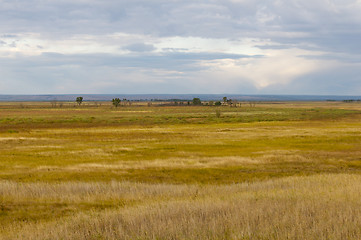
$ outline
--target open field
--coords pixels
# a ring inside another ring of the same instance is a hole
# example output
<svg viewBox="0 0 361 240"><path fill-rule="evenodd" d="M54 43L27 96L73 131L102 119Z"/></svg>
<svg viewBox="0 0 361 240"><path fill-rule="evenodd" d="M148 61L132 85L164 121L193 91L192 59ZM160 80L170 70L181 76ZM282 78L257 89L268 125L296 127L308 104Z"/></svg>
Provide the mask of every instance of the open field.
<svg viewBox="0 0 361 240"><path fill-rule="evenodd" d="M82 106L75 106L73 102L54 107L50 103L2 102L0 109L0 239L361 239L361 103L319 102L257 103L255 108L244 102L239 108L206 106L160 106L141 103L114 108L108 103L86 103Z"/></svg>

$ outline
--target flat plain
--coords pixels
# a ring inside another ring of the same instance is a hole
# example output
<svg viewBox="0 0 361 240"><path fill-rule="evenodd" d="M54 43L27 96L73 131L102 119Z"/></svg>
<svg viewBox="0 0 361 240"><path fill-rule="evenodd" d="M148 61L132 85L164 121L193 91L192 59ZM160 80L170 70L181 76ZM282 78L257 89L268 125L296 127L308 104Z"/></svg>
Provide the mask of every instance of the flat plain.
<svg viewBox="0 0 361 240"><path fill-rule="evenodd" d="M252 104L242 103L240 107L218 106L175 106L134 102L131 106L112 107L111 103L99 102L85 102L80 106L70 103L24 102L1 102L0 110L0 239L361 239L361 102L268 102Z"/></svg>

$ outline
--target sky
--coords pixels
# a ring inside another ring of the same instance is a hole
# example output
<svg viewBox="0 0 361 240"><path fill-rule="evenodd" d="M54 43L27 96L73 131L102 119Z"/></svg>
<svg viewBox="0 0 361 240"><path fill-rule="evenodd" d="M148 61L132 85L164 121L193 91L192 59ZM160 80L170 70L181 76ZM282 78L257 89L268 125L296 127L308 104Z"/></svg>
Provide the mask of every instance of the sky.
<svg viewBox="0 0 361 240"><path fill-rule="evenodd" d="M56 0L0 0L0 94L159 94L163 93L172 94L284 94L313 95L361 95L361 0Z"/></svg>

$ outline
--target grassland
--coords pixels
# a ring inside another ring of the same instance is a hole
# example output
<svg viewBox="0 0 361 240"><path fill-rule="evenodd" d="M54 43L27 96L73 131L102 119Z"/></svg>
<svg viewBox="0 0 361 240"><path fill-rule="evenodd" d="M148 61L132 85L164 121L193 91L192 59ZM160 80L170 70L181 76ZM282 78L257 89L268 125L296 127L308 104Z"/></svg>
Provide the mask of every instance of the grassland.
<svg viewBox="0 0 361 240"><path fill-rule="evenodd" d="M361 103L320 102L257 103L254 108L245 103L239 108L202 106L147 106L143 104L114 108L109 103L86 103L80 107L68 102L56 107L48 103L0 103L0 239L361 239Z"/></svg>

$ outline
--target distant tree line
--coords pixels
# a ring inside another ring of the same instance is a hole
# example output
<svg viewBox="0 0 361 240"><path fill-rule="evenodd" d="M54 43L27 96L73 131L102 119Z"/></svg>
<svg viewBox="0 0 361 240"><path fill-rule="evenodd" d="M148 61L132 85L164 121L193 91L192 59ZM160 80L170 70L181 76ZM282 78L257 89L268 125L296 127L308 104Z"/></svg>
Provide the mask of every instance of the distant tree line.
<svg viewBox="0 0 361 240"><path fill-rule="evenodd" d="M237 107L241 107L242 103L239 101L226 98L228 97L224 97L223 96L222 101L211 101L203 102L198 98L193 98L192 103L192 105L197 105L216 106L224 106ZM251 101L249 103L250 108L251 107L255 107L256 103L257 102ZM189 105L190 105L189 101L188 104Z"/></svg>
<svg viewBox="0 0 361 240"><path fill-rule="evenodd" d="M165 100L155 99L151 99L151 101L146 104L149 106L153 106L152 102L158 101L160 102L164 102L164 104L156 104L159 106L163 105L166 106L192 106L190 105L197 106L220 106L241 107L242 103L236 100L228 99L227 97L223 97L222 100L216 101L211 100L209 101L203 101L199 98L193 98L192 100L176 99ZM133 102L125 98L122 99L118 98L114 98L110 101L114 107L125 106L131 106ZM81 96L75 98L75 101L79 107L81 106L85 99ZM63 103L58 103L58 100L53 100L50 102L52 107L57 107L58 104L61 108L63 105ZM249 106L255 108L256 102L249 101ZM348 102L361 101L361 100L344 100L344 102ZM102 106L98 102L94 102L94 106ZM140 100L133 100L136 102L143 102ZM145 101L147 100L142 100Z"/></svg>

